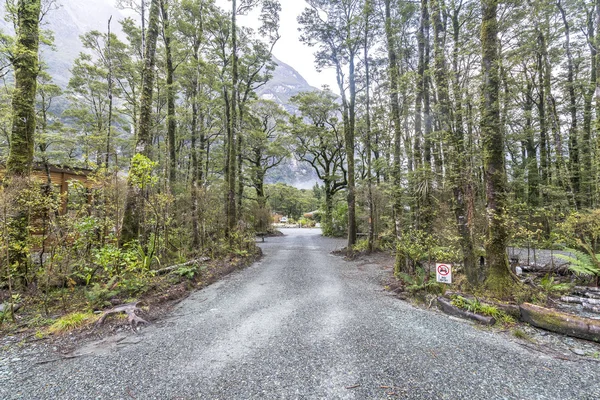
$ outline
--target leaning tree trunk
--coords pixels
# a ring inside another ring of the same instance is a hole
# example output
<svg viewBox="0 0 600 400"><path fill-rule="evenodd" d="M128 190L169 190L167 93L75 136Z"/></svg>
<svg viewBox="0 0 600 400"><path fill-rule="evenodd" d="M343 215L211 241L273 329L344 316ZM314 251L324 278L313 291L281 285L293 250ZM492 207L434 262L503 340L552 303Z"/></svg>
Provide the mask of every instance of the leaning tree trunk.
<svg viewBox="0 0 600 400"><path fill-rule="evenodd" d="M499 122L500 118L499 102L499 69L497 8L498 0L482 0L482 19L481 32L482 54L483 93L481 117L481 132L483 144L483 153L486 187L488 226L486 245L486 250L488 273L486 280L486 285L489 290L497 294L504 295L510 293L513 283L506 250L508 238L507 227L507 183L505 171L504 138Z"/></svg>
<svg viewBox="0 0 600 400"><path fill-rule="evenodd" d="M34 139L36 124L35 103L39 65L38 55L39 49L39 20L41 9L40 0L19 0L17 7L17 37L15 49L11 60L14 68L15 84L12 101L12 125L9 155L6 166L6 175L8 187L17 191L22 181L29 177L33 161ZM12 211L10 218L10 247L8 257L8 263L16 270L22 285L27 285L29 252L27 244L29 233L29 215L24 206L18 205Z"/></svg>
<svg viewBox="0 0 600 400"><path fill-rule="evenodd" d="M152 0L150 8L148 30L146 38L146 43L144 63L142 74L142 87L141 91L139 124L138 137L135 150L136 153L149 157L150 153L151 137L152 100L153 96L155 58L157 42L159 31L159 0ZM142 190L129 181L128 185L121 239L121 243L126 243L139 238L144 202Z"/></svg>

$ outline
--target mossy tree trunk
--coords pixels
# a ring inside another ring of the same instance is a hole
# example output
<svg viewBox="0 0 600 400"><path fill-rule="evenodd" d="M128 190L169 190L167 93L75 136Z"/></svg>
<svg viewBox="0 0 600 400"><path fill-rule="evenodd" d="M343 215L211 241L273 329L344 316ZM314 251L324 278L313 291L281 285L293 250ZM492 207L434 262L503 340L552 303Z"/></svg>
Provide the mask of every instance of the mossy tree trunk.
<svg viewBox="0 0 600 400"><path fill-rule="evenodd" d="M36 125L35 102L39 69L38 53L39 49L39 20L41 9L40 0L19 0L17 7L17 38L11 61L14 69L15 81L15 87L12 99L12 125L9 156L7 162L7 172L9 176L28 177L32 166L34 146L34 137Z"/></svg>
<svg viewBox="0 0 600 400"><path fill-rule="evenodd" d="M35 105L39 64L38 54L39 50L39 22L41 10L41 0L19 0L17 6L17 36L11 60L14 69L15 85L12 100L12 126L10 138L10 149L6 167L6 175L8 187L18 191L24 180L28 178L30 174L33 160L34 142L36 123ZM28 210L22 205L17 205L11 212L9 226L10 245L8 257L8 262L16 272L22 287L27 284L29 256L29 249L27 245L29 234L29 217Z"/></svg>
<svg viewBox="0 0 600 400"><path fill-rule="evenodd" d="M509 294L514 283L508 261L508 257L506 252L508 239L507 226L507 182L505 168L504 139L503 132L500 125L499 92L500 79L499 74L498 29L497 14L498 0L481 0L482 18L481 31L483 84L482 85L481 128L486 189L488 225L487 231L486 250L488 274L485 283L487 288L492 292L498 294Z"/></svg>
<svg viewBox="0 0 600 400"><path fill-rule="evenodd" d="M138 135L135 152L150 158L152 118L152 111L154 79L154 69L156 61L156 50L159 31L159 11L160 9L159 0L152 0L150 7L148 29L146 36L145 50L144 55L144 64L142 74L142 84L140 104L140 111ZM131 241L140 239L144 200L141 188L135 186L129 180L128 185L123 224L121 236L121 243L126 243Z"/></svg>

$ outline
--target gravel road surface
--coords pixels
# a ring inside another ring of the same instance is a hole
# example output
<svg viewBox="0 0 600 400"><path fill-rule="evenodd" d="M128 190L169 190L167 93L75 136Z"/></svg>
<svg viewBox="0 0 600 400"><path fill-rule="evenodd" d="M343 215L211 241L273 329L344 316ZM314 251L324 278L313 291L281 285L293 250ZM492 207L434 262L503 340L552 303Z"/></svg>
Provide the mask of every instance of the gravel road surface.
<svg viewBox="0 0 600 400"><path fill-rule="evenodd" d="M344 245L342 241L322 238L318 230L289 229L284 237L268 238L262 246L265 256L262 261L194 294L179 305L170 317L142 330L140 335L117 336L79 350L89 355L40 365L40 354L0 354L0 399L398 399L600 399L600 363L591 361L565 361L526 349L508 336L490 332L436 312L418 309L383 292L379 281L383 273L379 267L358 262L347 262L329 252Z"/></svg>

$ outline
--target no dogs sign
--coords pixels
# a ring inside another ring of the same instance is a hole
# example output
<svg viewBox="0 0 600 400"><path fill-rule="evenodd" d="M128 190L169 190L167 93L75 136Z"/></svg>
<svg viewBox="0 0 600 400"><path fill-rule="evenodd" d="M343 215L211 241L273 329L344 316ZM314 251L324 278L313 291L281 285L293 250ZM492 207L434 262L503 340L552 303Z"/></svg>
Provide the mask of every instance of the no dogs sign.
<svg viewBox="0 0 600 400"><path fill-rule="evenodd" d="M436 270L437 282L450 284L451 282L452 284L452 265L450 264L446 264L436 263Z"/></svg>

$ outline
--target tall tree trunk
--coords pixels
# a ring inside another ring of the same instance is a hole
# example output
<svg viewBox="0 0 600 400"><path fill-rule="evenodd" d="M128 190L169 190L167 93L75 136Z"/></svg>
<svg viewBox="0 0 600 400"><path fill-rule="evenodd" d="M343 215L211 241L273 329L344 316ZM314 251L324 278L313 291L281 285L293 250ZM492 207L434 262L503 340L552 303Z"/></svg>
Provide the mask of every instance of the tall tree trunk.
<svg viewBox="0 0 600 400"><path fill-rule="evenodd" d="M138 136L135 151L135 152L150 158L150 149L152 142L151 128L154 79L155 56L159 31L159 0L152 0L150 8L148 30L146 37L146 43L144 63L142 74L142 82ZM143 195L141 188L134 186L130 180L128 186L121 239L121 243L126 243L133 240L140 239L140 232L143 209Z"/></svg>
<svg viewBox="0 0 600 400"><path fill-rule="evenodd" d="M597 141L600 130L600 77L598 73L598 69L600 65L600 0L595 0L595 10L596 32L594 44L596 49L595 68L596 66L595 97L595 101L596 117L593 131L594 131ZM598 199L598 163L600 162L596 143L590 142L590 151L592 160L591 165L591 190L591 206L596 208Z"/></svg>
<svg viewBox="0 0 600 400"><path fill-rule="evenodd" d="M356 103L356 90L355 67L355 54L351 53L349 56L349 89L350 99L348 107L348 125L345 131L345 138L346 154L348 166L347 171L348 191L347 195L348 207L348 250L351 250L356 241L357 234L356 211L355 176L355 137L356 115L355 109Z"/></svg>
<svg viewBox="0 0 600 400"><path fill-rule="evenodd" d="M19 0L17 6L17 36L15 49L11 59L14 70L15 80L15 87L12 99L12 125L10 145L10 149L6 167L8 176L28 177L32 166L34 146L34 137L36 125L35 101L39 68L38 54L39 50L39 32L40 0Z"/></svg>
<svg viewBox="0 0 600 400"><path fill-rule="evenodd" d="M597 57L595 30L594 24L595 18L594 7L587 11L587 33L590 51L590 69L589 86L584 92L584 106L583 129L581 147L580 153L581 157L581 193L582 205L585 207L592 207L592 184L593 180L592 157L592 102L596 90L597 70Z"/></svg>
<svg viewBox="0 0 600 400"><path fill-rule="evenodd" d="M365 25L364 48L364 58L366 81L366 131L367 173L368 197L369 216L368 235L368 251L372 252L374 248L374 208L373 189L372 162L371 135L372 137L371 112L370 85L370 66L368 50L369 50L370 28L371 0L365 0Z"/></svg>
<svg viewBox="0 0 600 400"><path fill-rule="evenodd" d="M176 132L177 126L175 114L175 106L174 67L172 55L172 36L169 17L169 7L168 0L160 0L160 4L162 13L163 33L163 37L165 46L167 81L167 138L169 158L168 176L171 189L172 190L176 180L177 164L176 155Z"/></svg>
<svg viewBox="0 0 600 400"><path fill-rule="evenodd" d="M106 57L108 65L108 74L107 78L108 90L108 98L109 102L108 107L108 115L107 130L106 149L105 159L104 161L105 167L108 171L110 159L111 138L111 134L113 118L113 70L111 48L111 27L112 15L108 21L107 48L107 52Z"/></svg>
<svg viewBox="0 0 600 400"><path fill-rule="evenodd" d="M229 123L227 143L227 159L226 182L227 192L226 205L227 227L227 236L230 236L235 229L237 221L236 200L236 163L237 159L236 154L236 138L238 134L237 107L237 92L239 79L237 45L237 0L232 0L232 14L231 18L232 24L232 83L230 103L229 108Z"/></svg>
<svg viewBox="0 0 600 400"><path fill-rule="evenodd" d="M527 69L525 66L525 72L527 81L526 86L524 111L525 115L526 152L526 160L527 178L528 192L527 194L528 204L533 207L539 207L539 184L540 178L538 168L537 152L535 144L534 131L532 120L533 98L533 86L530 79L527 76Z"/></svg>
<svg viewBox="0 0 600 400"><path fill-rule="evenodd" d="M199 157L197 144L199 127L199 101L198 96L199 92L200 68L200 52L201 38L203 34L203 21L201 18L199 28L199 33L194 43L192 56L194 63L194 74L192 79L191 102L192 106L191 127L191 165L192 169L191 186L192 218L192 231L193 235L192 242L193 251L201 245L199 225L199 188L202 183L202 156Z"/></svg>
<svg viewBox="0 0 600 400"><path fill-rule="evenodd" d="M506 249L508 240L507 225L507 185L505 169L504 139L499 122L499 86L500 82L499 73L498 34L497 11L498 0L481 0L482 10L481 38L482 48L483 99L481 115L481 132L483 143L483 154L486 182L486 187L488 226L486 245L486 250L488 273L486 280L486 287L497 295L508 295L513 285L513 278L509 267Z"/></svg>
<svg viewBox="0 0 600 400"><path fill-rule="evenodd" d="M470 169L467 163L467 156L464 140L462 93L458 61L460 32L459 14L462 3L452 12L452 21L454 45L453 54L453 68L454 72L453 89L455 99L454 110L454 131L450 133L450 100L448 94L448 87L447 66L444 53L445 43L443 39L446 29L442 21L440 4L444 5L442 0L435 0L436 7L434 20L435 44L435 58L436 64L435 73L438 84L438 94L443 122L442 128L449 136L452 144L453 154L451 155L452 161L451 183L453 188L454 200L454 212L463 255L463 263L469 283L474 286L480 285L482 277L482 272L478 267L475 257L473 241L469 224L469 219L467 215L467 195L472 195L473 191L467 188L471 184Z"/></svg>
<svg viewBox="0 0 600 400"><path fill-rule="evenodd" d="M426 71L429 67L428 43L429 18L428 0L421 0L421 13L419 27L417 34L418 52L418 59L416 83L415 98L415 128L414 151L415 168L417 183L421 185L424 190L419 191L417 195L416 226L425 231L430 231L432 226L433 220L431 161L431 145L429 141L425 136L429 135L431 131L430 118L429 114L424 117L429 121L429 132L423 135L423 112L425 96L427 99L426 115L430 113L429 99L429 84Z"/></svg>
<svg viewBox="0 0 600 400"><path fill-rule="evenodd" d="M574 64L570 41L570 26L564 9L560 0L556 3L561 15L565 29L565 48L567 56L567 86L569 101L570 124L569 133L569 167L572 187L574 192L575 204L577 208L581 207L582 200L580 194L581 189L580 174L577 117L577 100L575 91L574 74Z"/></svg>
<svg viewBox="0 0 600 400"><path fill-rule="evenodd" d="M386 21L385 22L387 47L388 53L388 74L390 85L390 98L394 136L394 163L392 169L393 173L394 197L394 212L396 236L400 237L402 230L402 220L403 208L401 184L402 176L401 151L401 139L402 135L401 124L399 98L398 94L399 86L399 77L398 64L395 39L392 28L391 5L391 0L385 0ZM405 264L402 259L401 265Z"/></svg>
<svg viewBox="0 0 600 400"><path fill-rule="evenodd" d="M15 49L11 59L14 70L15 86L12 99L12 124L9 155L6 165L6 176L9 189L18 191L24 180L28 178L32 167L36 124L35 103L39 65L38 55L39 51L39 21L41 10L40 0L19 0L17 6L17 36ZM9 238L10 246L8 254L8 262L17 272L20 283L24 286L27 284L29 253L27 242L29 235L29 215L24 206L17 204L9 217Z"/></svg>
<svg viewBox="0 0 600 400"><path fill-rule="evenodd" d="M544 61L543 54L539 53L537 57L537 69L538 83L537 81L539 95L537 104L539 120L540 140L539 146L540 150L540 159L541 181L542 185L547 186L549 179L549 175L548 171L549 167L548 146L548 137L546 111L546 99L544 81ZM544 41L541 31L538 35L538 45L542 48ZM542 202L544 202L545 195L542 195Z"/></svg>

